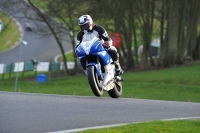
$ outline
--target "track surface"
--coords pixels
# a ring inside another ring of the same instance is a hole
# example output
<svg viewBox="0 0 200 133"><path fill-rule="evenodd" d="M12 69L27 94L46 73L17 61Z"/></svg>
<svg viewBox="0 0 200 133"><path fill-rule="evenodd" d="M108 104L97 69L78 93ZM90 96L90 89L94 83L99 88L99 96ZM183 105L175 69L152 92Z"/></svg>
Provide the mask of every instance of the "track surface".
<svg viewBox="0 0 200 133"><path fill-rule="evenodd" d="M164 119L178 118L189 117L200 117L200 103L181 102L167 101L154 100L134 99L130 99L120 98L118 99L106 98L88 97L72 96L54 95L36 94L18 93L6 92L0 92L0 132L3 133L37 133L52 132L66 130L82 128L117 124L135 122L139 122L155 120Z"/></svg>

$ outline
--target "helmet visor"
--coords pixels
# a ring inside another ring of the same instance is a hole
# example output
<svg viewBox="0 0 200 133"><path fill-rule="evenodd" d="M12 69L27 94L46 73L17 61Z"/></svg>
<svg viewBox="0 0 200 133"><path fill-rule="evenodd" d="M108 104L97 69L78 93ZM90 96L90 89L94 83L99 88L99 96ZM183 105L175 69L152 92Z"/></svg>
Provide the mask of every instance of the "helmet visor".
<svg viewBox="0 0 200 133"><path fill-rule="evenodd" d="M87 23L83 25L80 25L81 30L83 31L84 30L88 30L89 28L89 23Z"/></svg>

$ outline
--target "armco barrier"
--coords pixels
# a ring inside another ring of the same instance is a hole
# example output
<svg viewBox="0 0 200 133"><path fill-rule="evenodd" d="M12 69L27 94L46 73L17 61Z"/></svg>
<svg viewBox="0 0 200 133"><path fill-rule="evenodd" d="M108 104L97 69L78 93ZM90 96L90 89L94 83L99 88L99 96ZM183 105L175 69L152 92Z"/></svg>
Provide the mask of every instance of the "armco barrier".
<svg viewBox="0 0 200 133"><path fill-rule="evenodd" d="M64 70L63 64L64 66L63 62L56 63L54 62L41 62L36 65L35 65L30 61L26 61L28 62L21 62L6 64L0 64L0 74L7 73L17 72L28 71L32 71L45 72L61 70ZM67 65L68 69L73 69L74 67L74 62L68 62Z"/></svg>
<svg viewBox="0 0 200 133"><path fill-rule="evenodd" d="M14 64L12 62L11 64L7 64L4 71L6 73L14 72Z"/></svg>
<svg viewBox="0 0 200 133"><path fill-rule="evenodd" d="M34 66L32 62L30 61L26 62L25 61L24 70L25 71L30 71L34 70Z"/></svg>
<svg viewBox="0 0 200 133"><path fill-rule="evenodd" d="M52 62L51 61L49 70L53 71L58 70L60 70L61 66L61 63L58 63Z"/></svg>

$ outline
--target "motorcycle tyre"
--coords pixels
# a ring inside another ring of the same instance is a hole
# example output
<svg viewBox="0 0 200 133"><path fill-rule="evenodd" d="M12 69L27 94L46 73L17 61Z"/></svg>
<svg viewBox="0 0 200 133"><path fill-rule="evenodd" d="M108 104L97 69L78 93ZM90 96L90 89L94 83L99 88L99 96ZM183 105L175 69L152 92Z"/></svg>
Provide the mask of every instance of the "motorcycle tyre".
<svg viewBox="0 0 200 133"><path fill-rule="evenodd" d="M88 80L88 81L93 92L95 96L99 97L103 95L103 90L100 86L101 83L99 83L103 81L98 80L98 76L96 70L97 69L93 66L88 66L87 70Z"/></svg>
<svg viewBox="0 0 200 133"><path fill-rule="evenodd" d="M114 88L108 91L109 96L113 98L119 98L122 94L122 82L120 81L114 81L118 83L115 83L115 84ZM118 84L119 84L119 85L118 86Z"/></svg>

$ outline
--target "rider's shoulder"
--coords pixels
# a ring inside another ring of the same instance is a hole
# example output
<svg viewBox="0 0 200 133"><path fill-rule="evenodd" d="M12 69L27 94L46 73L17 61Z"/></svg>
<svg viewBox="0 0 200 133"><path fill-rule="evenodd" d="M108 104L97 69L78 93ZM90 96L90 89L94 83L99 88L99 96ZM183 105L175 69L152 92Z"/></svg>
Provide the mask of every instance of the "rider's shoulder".
<svg viewBox="0 0 200 133"><path fill-rule="evenodd" d="M94 25L93 29L97 31L105 31L105 30L102 26L98 25Z"/></svg>
<svg viewBox="0 0 200 133"><path fill-rule="evenodd" d="M79 34L83 34L84 33L81 29L78 33Z"/></svg>
<svg viewBox="0 0 200 133"><path fill-rule="evenodd" d="M84 32L83 31L79 31L77 35L78 36L83 36L84 34Z"/></svg>

